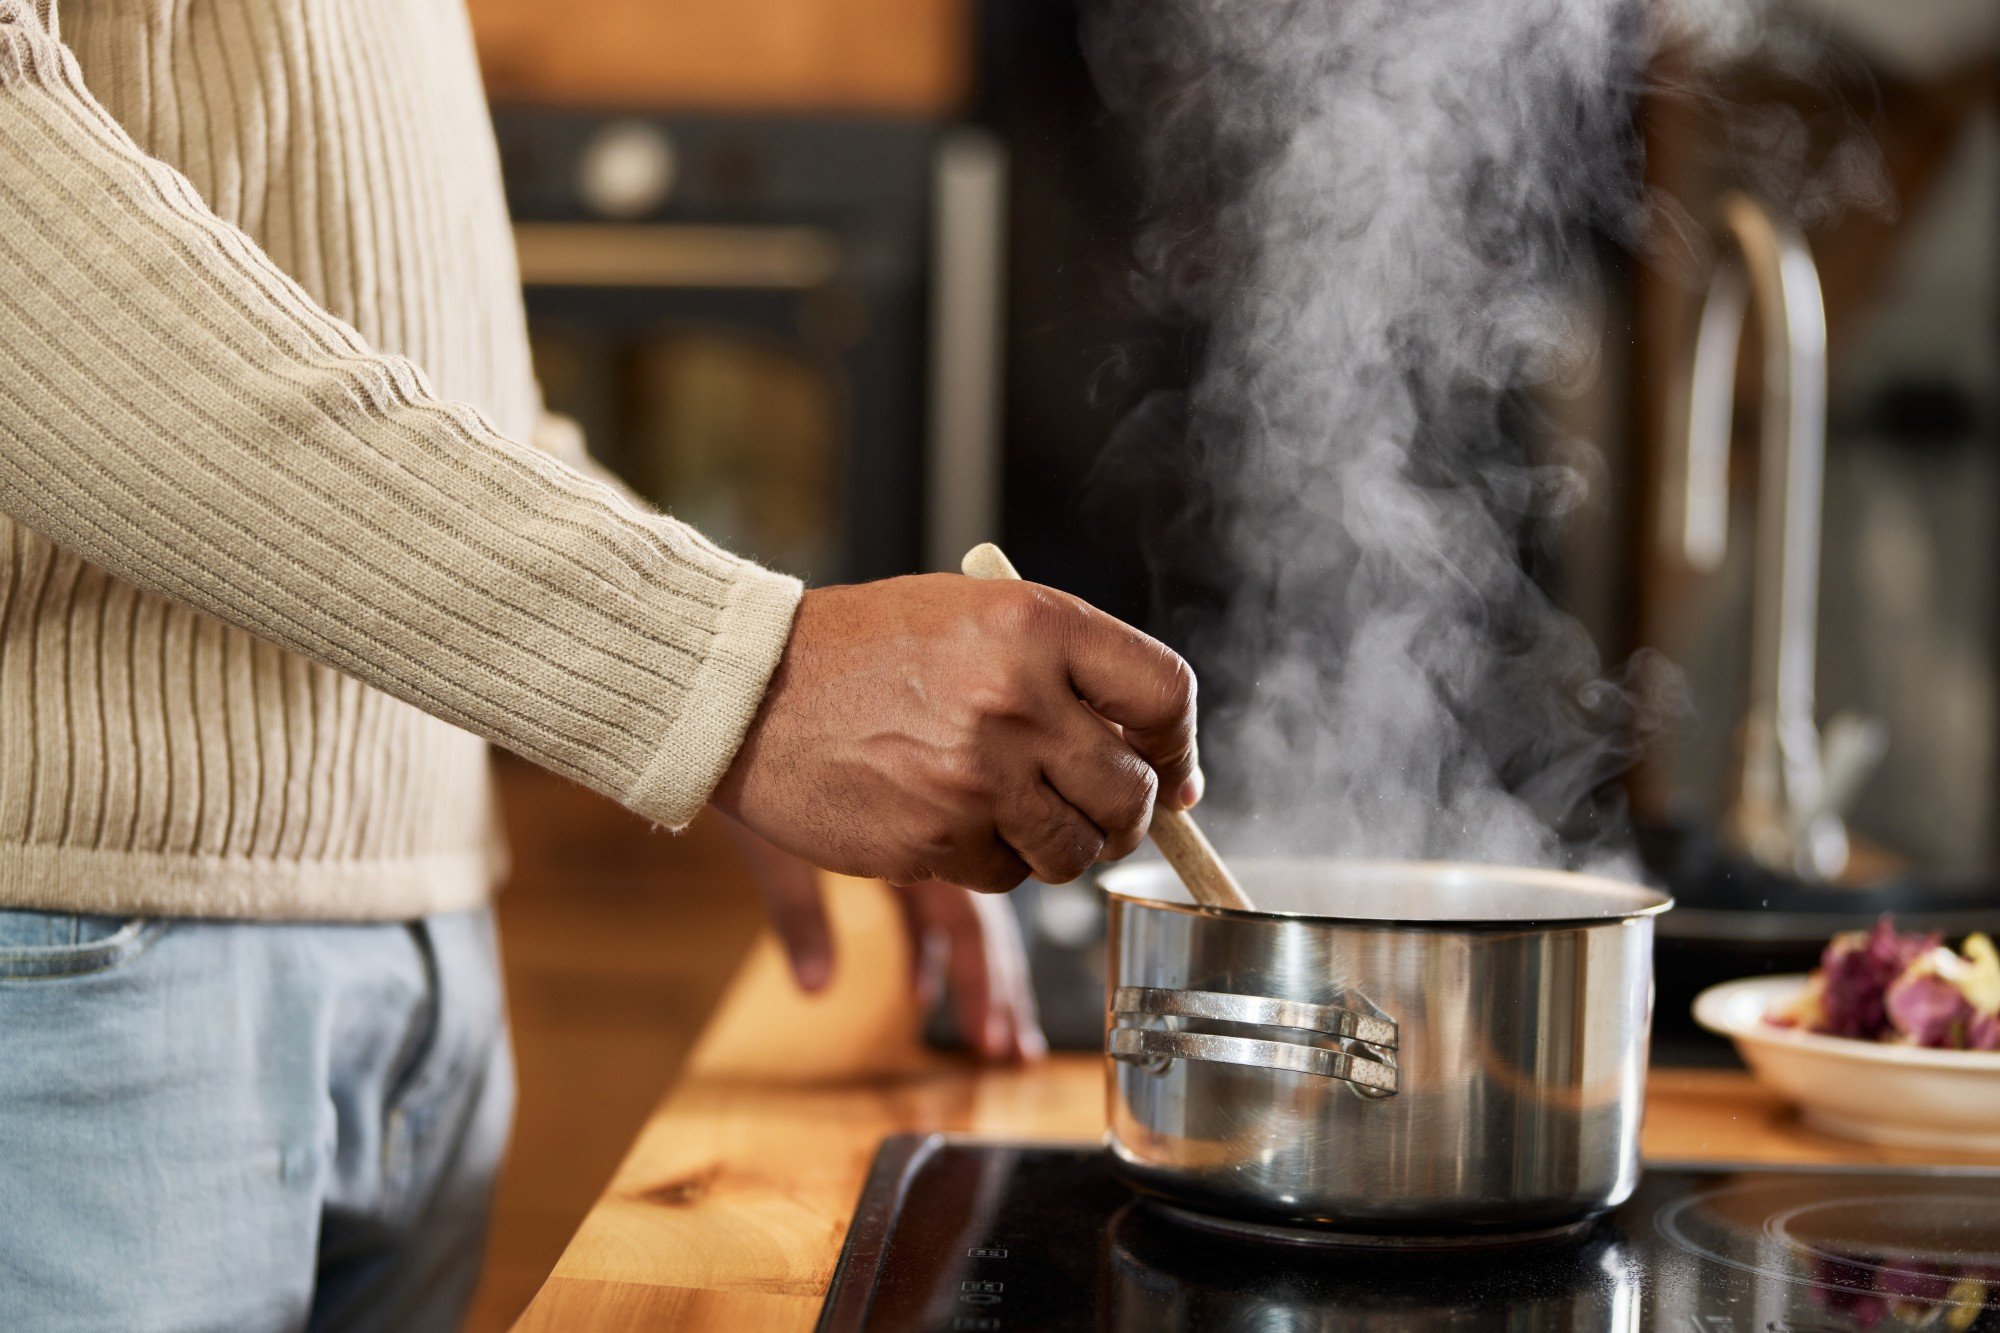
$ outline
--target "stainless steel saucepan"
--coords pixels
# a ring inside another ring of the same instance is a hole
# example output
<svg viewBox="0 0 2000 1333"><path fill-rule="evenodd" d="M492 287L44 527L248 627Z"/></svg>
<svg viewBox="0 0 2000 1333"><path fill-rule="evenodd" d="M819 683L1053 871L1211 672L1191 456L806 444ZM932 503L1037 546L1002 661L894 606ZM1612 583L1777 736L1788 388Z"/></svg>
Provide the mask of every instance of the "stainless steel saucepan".
<svg viewBox="0 0 2000 1333"><path fill-rule="evenodd" d="M1653 918L1671 904L1665 895L1618 881L1560 872L1434 863L1249 858L1231 863L1257 912L1197 907L1164 864L1125 866L1102 877L1109 899L1108 1142L1121 1174L1138 1189L1205 1215L1367 1236L1456 1237L1562 1228L1621 1203L1635 1187L1651 1007Z"/></svg>

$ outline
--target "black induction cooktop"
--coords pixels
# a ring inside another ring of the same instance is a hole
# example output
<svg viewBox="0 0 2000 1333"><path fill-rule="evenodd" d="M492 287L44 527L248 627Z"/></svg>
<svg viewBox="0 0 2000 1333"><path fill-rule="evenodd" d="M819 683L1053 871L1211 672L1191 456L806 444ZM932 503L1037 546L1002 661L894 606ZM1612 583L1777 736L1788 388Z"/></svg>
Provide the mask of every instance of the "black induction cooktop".
<svg viewBox="0 0 2000 1333"><path fill-rule="evenodd" d="M1363 1250L1238 1238L1190 1226L1132 1194L1113 1177L1096 1146L987 1143L932 1135L888 1138L875 1159L823 1310L819 1333L1026 1333L1239 1330L1250 1333L1356 1330L1574 1330L1578 1333L1847 1333L1919 1329L1940 1333L2000 1331L2000 1172L1976 1169L1884 1170L1653 1165L1625 1206L1564 1240L1460 1253Z"/></svg>

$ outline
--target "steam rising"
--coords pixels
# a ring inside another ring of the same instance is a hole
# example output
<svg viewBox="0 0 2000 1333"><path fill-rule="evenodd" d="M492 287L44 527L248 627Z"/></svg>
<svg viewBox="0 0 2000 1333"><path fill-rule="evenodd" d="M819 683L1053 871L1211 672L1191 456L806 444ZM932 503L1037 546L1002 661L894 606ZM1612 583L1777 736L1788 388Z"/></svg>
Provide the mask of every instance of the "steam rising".
<svg viewBox="0 0 2000 1333"><path fill-rule="evenodd" d="M1087 31L1101 89L1147 136L1155 219L1140 254L1149 300L1207 332L1193 391L1144 403L1112 443L1120 467L1170 450L1193 467L1190 496L1155 556L1165 578L1204 589L1177 628L1204 676L1204 749L1228 847L1571 866L1603 857L1616 813L1605 794L1658 705L1678 691L1673 671L1652 660L1607 680L1588 634L1549 600L1527 572L1549 523L1585 501L1592 451L1573 445L1560 463L1525 459L1509 427L1534 410L1525 390L1586 382L1599 341L1587 300L1593 233L1631 236L1641 216L1630 116L1646 38L1632 4L1595 0L1105 0Z"/></svg>

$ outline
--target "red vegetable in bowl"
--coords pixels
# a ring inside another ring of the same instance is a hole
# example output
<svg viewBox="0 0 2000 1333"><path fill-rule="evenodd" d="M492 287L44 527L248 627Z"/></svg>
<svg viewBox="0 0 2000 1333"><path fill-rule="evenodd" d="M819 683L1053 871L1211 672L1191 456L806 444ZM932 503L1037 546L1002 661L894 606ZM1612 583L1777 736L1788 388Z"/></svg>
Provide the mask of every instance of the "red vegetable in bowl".
<svg viewBox="0 0 2000 1333"><path fill-rule="evenodd" d="M1823 953L1819 974L1823 979L1820 1021L1813 1030L1833 1035L1879 1040L1889 1032L1890 1021L1886 1011L1886 990L1920 954L1940 944L1940 935L1899 935L1890 916L1884 914L1869 933L1856 932L1835 936Z"/></svg>
<svg viewBox="0 0 2000 1333"><path fill-rule="evenodd" d="M1846 932L1831 940L1803 995L1786 1010L1770 1015L1768 1021L1828 1035L1945 1049L2000 1050L2000 953L1985 934L1968 936L1960 953L1944 947L1938 934L1903 934L1896 931L1891 917L1885 915L1868 932Z"/></svg>
<svg viewBox="0 0 2000 1333"><path fill-rule="evenodd" d="M1885 1006L1891 1027L1919 1046L1964 1049L1973 1013L1969 1000L1960 989L1934 974L1912 974L1899 978L1890 985L1885 997Z"/></svg>

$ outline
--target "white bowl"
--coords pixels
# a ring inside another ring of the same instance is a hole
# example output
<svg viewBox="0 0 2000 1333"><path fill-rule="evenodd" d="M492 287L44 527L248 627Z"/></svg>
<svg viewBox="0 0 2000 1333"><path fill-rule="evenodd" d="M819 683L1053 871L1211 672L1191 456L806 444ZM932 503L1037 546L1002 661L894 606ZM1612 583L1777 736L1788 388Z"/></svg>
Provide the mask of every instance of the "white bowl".
<svg viewBox="0 0 2000 1333"><path fill-rule="evenodd" d="M2000 1153L2000 1052L1968 1052L1921 1048L1822 1035L1770 1024L1765 1018L1798 998L1808 979L1802 975L1779 975L1728 982L1704 990L1694 1002L1694 1017L1703 1027L1732 1039L1741 1057L1757 1078L1796 1103L1803 1121L1828 1133L1877 1145Z"/></svg>

